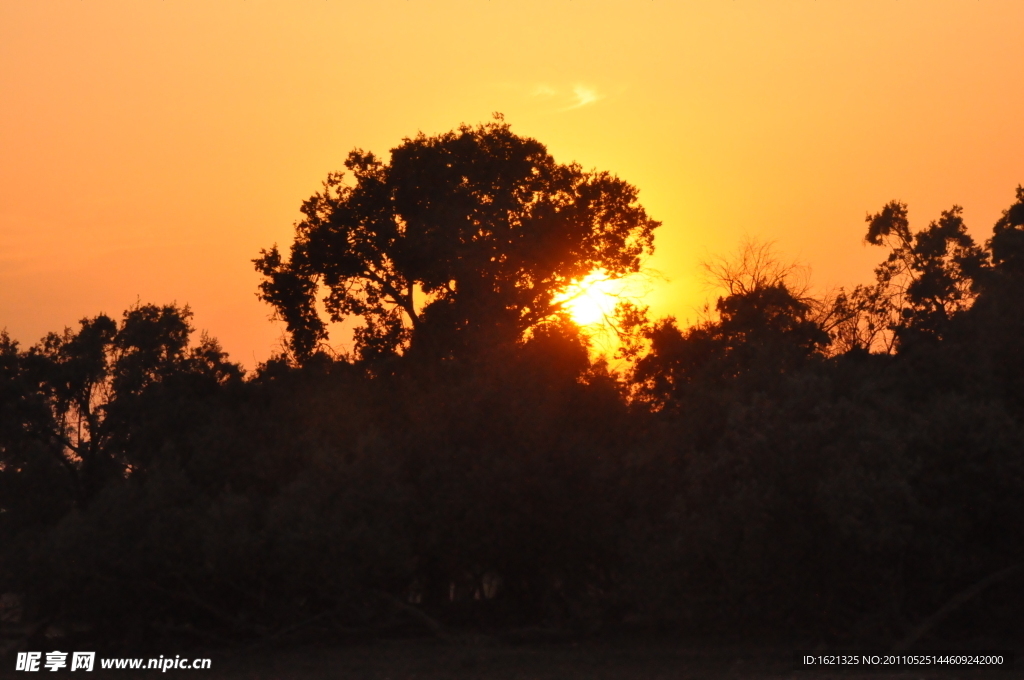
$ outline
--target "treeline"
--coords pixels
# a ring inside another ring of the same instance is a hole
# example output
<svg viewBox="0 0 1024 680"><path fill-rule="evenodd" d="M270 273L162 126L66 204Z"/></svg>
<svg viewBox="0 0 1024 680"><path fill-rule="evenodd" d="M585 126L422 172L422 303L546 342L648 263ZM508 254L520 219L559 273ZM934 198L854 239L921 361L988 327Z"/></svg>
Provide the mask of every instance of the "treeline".
<svg viewBox="0 0 1024 680"><path fill-rule="evenodd" d="M405 330L384 306L363 336L365 352L338 358L318 349L319 329L287 295L305 291L301 271L272 250L259 262L268 278L263 292L292 322L297 345L247 375L206 335L196 340L187 307L136 305L119 320L100 315L26 349L0 335L0 592L7 593L8 623L29 636L55 630L105 641L137 641L162 636L220 642L493 631L523 635L581 634L625 626L656 626L739 635L804 635L824 641L914 642L928 635L967 635L1019 629L1024 609L1013 574L1024 558L1024 187L984 245L972 242L955 207L923 231L911 231L905 206L895 202L869 218L867 240L887 250L874 284L813 299L761 248L716 269L726 289L708 318L688 328L622 304L618 326L630 370L616 373L590 355L587 337L562 313L496 334L456 296L471 287L439 276L434 308ZM422 152L441 142L422 139L405 141ZM933 619L953 597L960 609ZM447 329L473 342L445 343Z"/></svg>

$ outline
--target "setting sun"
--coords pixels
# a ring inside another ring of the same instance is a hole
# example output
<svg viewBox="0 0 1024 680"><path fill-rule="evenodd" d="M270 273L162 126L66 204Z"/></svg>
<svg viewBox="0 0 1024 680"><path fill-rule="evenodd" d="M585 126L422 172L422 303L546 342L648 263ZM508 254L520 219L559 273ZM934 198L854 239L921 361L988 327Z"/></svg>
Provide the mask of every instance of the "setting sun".
<svg viewBox="0 0 1024 680"><path fill-rule="evenodd" d="M593 328L602 326L611 318L618 303L624 299L634 301L644 293L639 290L637 277L610 278L606 272L598 270L591 273L578 282L571 285L556 301L568 312L575 323L584 328Z"/></svg>

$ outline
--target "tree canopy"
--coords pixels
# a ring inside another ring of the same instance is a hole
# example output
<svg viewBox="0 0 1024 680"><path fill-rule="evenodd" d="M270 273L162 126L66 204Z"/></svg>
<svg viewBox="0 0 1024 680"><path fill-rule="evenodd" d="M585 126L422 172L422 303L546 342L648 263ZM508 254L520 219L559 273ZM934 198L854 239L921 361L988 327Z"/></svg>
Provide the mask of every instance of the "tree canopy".
<svg viewBox="0 0 1024 680"><path fill-rule="evenodd" d="M194 401L199 393L213 391L242 375L240 367L228 361L216 340L203 334L199 343L190 347L192 313L187 306L139 304L125 311L120 323L104 314L82 319L78 331L66 327L62 333L51 333L24 353L5 333L0 333L0 442L0 471L40 464L28 461L44 452L49 464L58 464L65 472L74 499L79 505L91 499L106 482L143 469L156 452L139 445L146 437L146 428L169 430L168 419L174 417L167 398L172 394L182 401ZM160 423L144 423L143 414L159 415Z"/></svg>
<svg viewBox="0 0 1024 680"><path fill-rule="evenodd" d="M646 310L626 302L617 309L625 341L619 354L633 362L631 380L637 397L658 409L679 398L687 385L700 382L703 390L709 383L775 381L780 374L801 366L808 357L820 353L828 346L830 339L824 324L822 304L809 296L797 276L799 267L785 264L773 255L771 243L747 242L734 259L722 259L704 264L708 274L727 294L718 298L712 314L710 306L705 309L706 319L682 330L672 315L651 323Z"/></svg>
<svg viewBox="0 0 1024 680"><path fill-rule="evenodd" d="M452 357L491 344L521 340L528 331L561 311L557 293L597 268L615 277L639 271L642 255L653 252L653 233L660 223L650 218L637 200L637 188L606 172L584 171L579 164L558 164L539 141L514 134L499 114L493 122L429 137L421 133L392 150L390 163L357 148L345 162L351 181L342 173L330 173L322 190L304 203L287 261L275 245L254 262L264 277L259 294L287 324L290 350L299 361L312 355L327 337L326 323L317 310L317 293L325 287L324 307L332 322L360 316L364 324L353 331L357 357L371 360L417 350L435 357Z"/></svg>

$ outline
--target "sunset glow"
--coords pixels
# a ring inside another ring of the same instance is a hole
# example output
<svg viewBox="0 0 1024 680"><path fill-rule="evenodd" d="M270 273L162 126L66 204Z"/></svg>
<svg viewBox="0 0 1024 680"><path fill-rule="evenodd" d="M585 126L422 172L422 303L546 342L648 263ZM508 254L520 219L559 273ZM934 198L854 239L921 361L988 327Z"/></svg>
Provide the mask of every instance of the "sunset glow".
<svg viewBox="0 0 1024 680"><path fill-rule="evenodd" d="M288 244L301 205L357 146L385 157L402 139L487 121L499 110L517 134L541 140L557 161L613 173L634 185L648 214L663 222L650 265L665 274L646 297L655 316L692 317L708 295L699 284L701 258L733 251L745 235L756 234L811 268L814 286L852 285L870 280L878 253L862 246L865 214L896 198L909 204L913 226L922 227L956 202L973 234L982 241L1024 177L1024 49L1020 41L1024 7L1021 2L895 1L840 3L525 1L378 2L67 2L45 1L0 3L0 280L0 326L24 344L102 310L115 315L138 300L191 305L197 326L219 338L232 357L251 367L274 352L284 328L255 294L259 279L250 261L272 243ZM589 294L572 306L581 324L606 312Z"/></svg>
<svg viewBox="0 0 1024 680"><path fill-rule="evenodd" d="M616 299L615 281L609 279L598 273L593 273L572 287L566 294L562 303L569 312L574 321L581 326L588 326L605 320L614 310Z"/></svg>
<svg viewBox="0 0 1024 680"><path fill-rule="evenodd" d="M575 323L582 327L597 331L599 326L603 326L611 322L616 306L620 301L642 302L643 292L640 282L642 277L638 276L614 279L602 271L593 272L583 279L569 287L565 293L556 300L568 312Z"/></svg>

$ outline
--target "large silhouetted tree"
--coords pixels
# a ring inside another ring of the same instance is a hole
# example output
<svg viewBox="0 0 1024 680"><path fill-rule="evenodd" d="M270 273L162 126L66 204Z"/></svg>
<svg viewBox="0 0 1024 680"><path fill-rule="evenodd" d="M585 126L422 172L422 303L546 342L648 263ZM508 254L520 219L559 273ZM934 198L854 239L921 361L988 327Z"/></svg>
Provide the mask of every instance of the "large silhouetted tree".
<svg viewBox="0 0 1024 680"><path fill-rule="evenodd" d="M615 277L639 270L642 255L653 251L653 231L658 225L637 202L637 189L606 172L586 172L577 164L558 164L537 140L516 136L498 115L495 122L428 137L422 134L392 149L390 163L360 149L351 152L345 164L353 181L336 172L328 176L323 191L305 201L287 261L275 246L254 262L264 277L260 294L287 324L291 352L301 361L313 354L326 337L326 325L317 310L317 291L326 287L325 307L333 322L360 316L364 324L353 331L357 354L365 359L416 351L439 357L455 356L474 348L521 339L526 332L559 311L558 292L598 267Z"/></svg>

